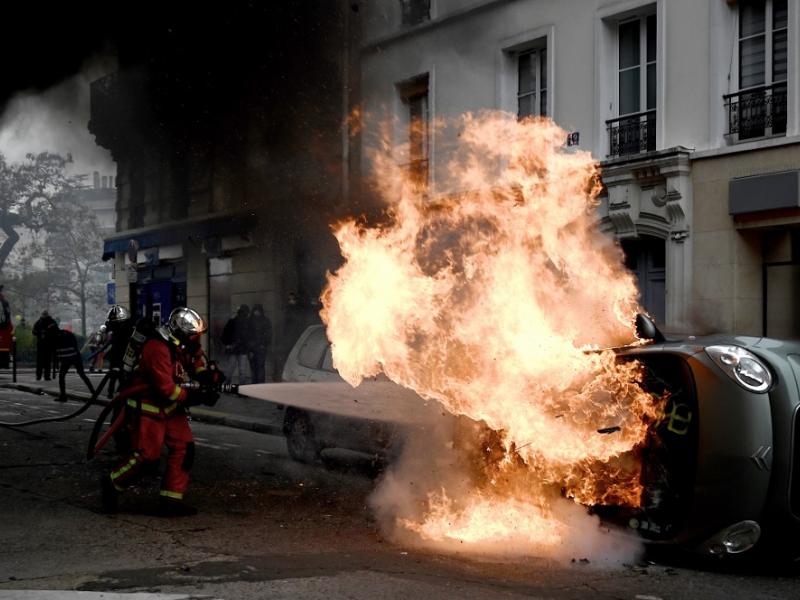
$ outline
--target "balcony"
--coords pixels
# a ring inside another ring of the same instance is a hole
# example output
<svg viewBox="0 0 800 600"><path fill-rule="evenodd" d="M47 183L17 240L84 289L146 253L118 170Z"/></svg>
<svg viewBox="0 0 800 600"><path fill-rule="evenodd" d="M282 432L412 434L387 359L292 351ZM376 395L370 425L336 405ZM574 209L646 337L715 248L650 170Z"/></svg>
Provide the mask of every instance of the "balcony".
<svg viewBox="0 0 800 600"><path fill-rule="evenodd" d="M638 113L627 115L606 121L609 141L609 158L639 154L656 150L656 109Z"/></svg>
<svg viewBox="0 0 800 600"><path fill-rule="evenodd" d="M727 115L727 128L726 135L735 142L757 138L785 135L787 120L787 86L785 82L771 85L756 87L723 96Z"/></svg>

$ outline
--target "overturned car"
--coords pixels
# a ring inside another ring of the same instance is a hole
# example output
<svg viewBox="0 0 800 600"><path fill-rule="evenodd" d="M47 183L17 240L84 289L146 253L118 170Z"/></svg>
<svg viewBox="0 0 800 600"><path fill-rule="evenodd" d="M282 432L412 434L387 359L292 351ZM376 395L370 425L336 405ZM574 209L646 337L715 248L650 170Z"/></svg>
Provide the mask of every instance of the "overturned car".
<svg viewBox="0 0 800 600"><path fill-rule="evenodd" d="M748 552L756 547L778 549L795 555L800 531L800 491L798 423L800 404L800 343L766 338L718 335L667 341L649 320L640 316L637 322L641 336L651 341L645 345L617 349L619 360L636 360L644 367L643 387L652 394L669 394L665 414L642 451L644 495L641 508L624 510L611 507L595 507L599 515L634 530L649 542L677 544L707 554L723 556Z"/></svg>
<svg viewBox="0 0 800 600"><path fill-rule="evenodd" d="M597 505L590 509L607 522L622 526L653 544L677 545L700 553L719 556L753 553L754 548L780 549L786 555L799 555L800 503L800 461L795 460L800 453L800 342L738 336L689 337L681 340L666 340L650 320L642 316L637 319L638 335L648 343L615 349L619 361L637 361L643 368L642 387L651 394L668 398L664 416L653 428L646 444L641 448L643 497L639 509ZM326 448L345 448L388 458L397 455L405 433L416 424L407 415L420 417L418 405L420 397L387 381L368 383L353 389L343 382L330 364L330 348L322 326L313 326L300 337L287 365L283 380L319 383L267 384L262 396L286 404L284 428L291 456L304 462L315 461ZM481 451L490 451L492 435L472 420L451 417L461 437L480 441ZM298 384L309 401L293 402L297 397ZM598 435L614 435L612 428L598 430ZM496 447L495 458L503 452Z"/></svg>

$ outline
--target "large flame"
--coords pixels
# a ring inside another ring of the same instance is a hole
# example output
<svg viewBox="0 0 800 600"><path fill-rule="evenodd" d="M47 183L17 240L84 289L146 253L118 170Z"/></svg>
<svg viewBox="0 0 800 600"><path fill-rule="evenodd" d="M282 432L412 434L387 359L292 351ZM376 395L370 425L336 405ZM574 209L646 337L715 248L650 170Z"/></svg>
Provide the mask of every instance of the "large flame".
<svg viewBox="0 0 800 600"><path fill-rule="evenodd" d="M375 156L379 188L387 204L387 222L373 227L353 219L337 225L335 231L345 262L328 280L322 313L332 345L334 365L352 386L380 372L426 398L437 400L453 413L481 421L496 432L502 451L498 457L484 441L474 440L483 456L482 477L476 478L472 490L452 499L445 490L430 490L422 513L397 522L426 539L458 538L465 543L502 538L513 522L517 536L521 528L544 547L558 542L565 532L550 511L555 498L567 496L583 504L640 504L640 466L631 451L642 443L662 407L639 387L636 364L620 364L611 351L597 350L630 342L635 338L632 325L638 308L635 280L622 266L620 248L597 229L596 196L599 191L597 167L589 153L564 150L565 132L548 120L519 120L506 113L461 117L449 164L437 173L438 187L452 190L433 197L387 155Z"/></svg>

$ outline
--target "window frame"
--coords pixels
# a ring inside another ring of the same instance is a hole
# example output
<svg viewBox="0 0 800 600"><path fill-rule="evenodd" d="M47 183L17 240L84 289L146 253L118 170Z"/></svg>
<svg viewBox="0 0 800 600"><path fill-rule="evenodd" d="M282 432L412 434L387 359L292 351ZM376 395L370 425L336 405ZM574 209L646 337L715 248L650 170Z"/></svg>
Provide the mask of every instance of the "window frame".
<svg viewBox="0 0 800 600"><path fill-rule="evenodd" d="M432 112L431 73L427 72L396 84L396 88L401 106L405 112L405 124L402 134L403 144L407 144L408 150L404 166L408 168L411 178L424 189L430 185L431 177L431 165L432 145L431 134ZM417 135L414 129L415 117L413 110L414 102L419 99L423 99L423 105L420 131ZM414 140L416 135L420 136L421 142L417 145ZM421 152L415 153L415 147L421 148Z"/></svg>
<svg viewBox="0 0 800 600"><path fill-rule="evenodd" d="M774 28L774 6L775 0L764 0L765 8L764 18L765 26L762 32L743 37L741 35L742 16L741 12L742 8L741 3L736 6L735 40L736 50L735 54L736 66L736 91L740 92L763 87L768 87L778 83L788 83L789 76L788 61L789 48L787 47L787 75L785 79L779 80L774 80L774 36L777 31L785 31L787 35L787 46L788 46L790 16L788 13L785 27ZM761 36L765 38L764 52L765 56L764 67L764 83L745 87L741 87L741 47L742 41L756 38ZM790 8L787 1L787 14Z"/></svg>
<svg viewBox="0 0 800 600"><path fill-rule="evenodd" d="M797 85L790 75L792 63L794 5L791 0L786 1L786 23L780 27L775 27L775 5L778 0L763 0L764 25L762 30L748 35L742 35L744 4L739 2L733 7L732 62L727 93L722 93L727 121L723 134L728 145L789 136L793 126L791 116L796 105L791 96ZM763 82L746 86L742 86L742 43L759 38L763 38ZM775 35L784 32L786 48L785 78L775 80Z"/></svg>
<svg viewBox="0 0 800 600"><path fill-rule="evenodd" d="M658 26L658 16L656 10L646 12L620 19L615 22L615 45L614 49L615 71L614 102L616 117L623 117L637 114L651 110L657 111L658 97L658 57L659 51L657 38ZM621 69L620 64L620 26L639 21L639 61L637 65ZM622 71L630 71L638 68L640 72L639 81L639 107L636 112L621 113L620 75ZM647 60L647 22L649 17L654 17L656 30L655 57L651 62ZM648 66L654 65L656 89L654 93L654 105L652 109L648 108L647 81Z"/></svg>
<svg viewBox="0 0 800 600"><path fill-rule="evenodd" d="M546 108L547 118L557 121L558 115L557 99L558 89L556 84L558 79L556 68L556 46L555 39L556 29L554 24L550 23L532 29L524 30L497 41L494 50L498 67L497 73L496 100L496 105L499 109L518 116L519 110L517 97L519 82L518 54L534 48L546 48L547 97Z"/></svg>
<svg viewBox="0 0 800 600"><path fill-rule="evenodd" d="M521 119L529 117L548 117L549 87L548 58L547 38L544 38L535 45L515 52L516 80L516 96L517 118ZM524 93L520 91L521 67L521 58L526 55L535 56L537 66L534 86L532 90ZM526 98L531 96L535 96L535 112L522 117L520 102L522 98ZM546 84L543 88L541 84L543 71L545 75ZM543 108L542 104L542 93L546 94Z"/></svg>

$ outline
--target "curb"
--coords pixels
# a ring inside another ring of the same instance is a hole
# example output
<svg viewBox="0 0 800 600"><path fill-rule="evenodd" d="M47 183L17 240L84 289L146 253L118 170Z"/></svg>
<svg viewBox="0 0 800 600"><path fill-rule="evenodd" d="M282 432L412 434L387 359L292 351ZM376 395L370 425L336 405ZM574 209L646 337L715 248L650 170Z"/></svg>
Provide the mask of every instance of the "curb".
<svg viewBox="0 0 800 600"><path fill-rule="evenodd" d="M191 418L198 421L275 436L284 437L282 426L259 420L255 420L246 416L234 415L196 407L192 407L191 412ZM0 388L13 389L39 395L49 395L55 397L61 395L58 391L31 384L21 383L0 383ZM67 391L67 398L84 403L92 397L88 394ZM104 398L99 398L93 403L106 407L110 402Z"/></svg>
<svg viewBox="0 0 800 600"><path fill-rule="evenodd" d="M23 383L1 383L0 388L10 389L14 389L40 395L49 395L56 397L60 395L58 391L46 388L39 385ZM78 393L67 390L67 397L84 403L92 397L88 394ZM99 398L94 403L106 406L109 400Z"/></svg>

